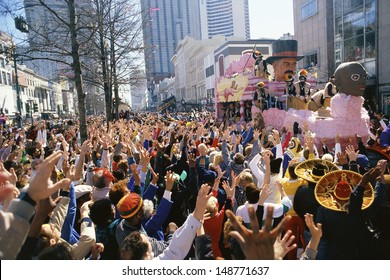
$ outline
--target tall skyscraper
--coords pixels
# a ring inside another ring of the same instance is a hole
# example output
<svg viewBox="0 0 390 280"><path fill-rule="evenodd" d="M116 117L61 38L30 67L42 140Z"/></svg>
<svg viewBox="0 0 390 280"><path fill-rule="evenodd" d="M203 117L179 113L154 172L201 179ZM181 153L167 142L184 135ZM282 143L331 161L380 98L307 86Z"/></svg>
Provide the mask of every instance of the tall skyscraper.
<svg viewBox="0 0 390 280"><path fill-rule="evenodd" d="M57 79L59 74L61 65L53 60L49 60L48 58L52 58L57 54L38 50L44 49L44 46L50 46L45 42L51 42L53 44L61 38L61 34L66 34L62 25L47 8L39 4L39 1L35 0L25 0L24 4L27 23L31 27L29 31L28 37L30 48L35 51L28 55L35 58L40 58L42 59L28 60L25 63L40 75L48 78L51 80ZM62 17L67 10L66 3L61 1L49 0L44 3L58 13ZM66 44L64 36L62 36L62 43L65 49ZM65 59L63 55L57 60Z"/></svg>
<svg viewBox="0 0 390 280"><path fill-rule="evenodd" d="M141 1L141 6L143 22L143 32L145 48L146 73L149 81L152 77L155 82L160 81L167 77L174 75L174 67L170 60L174 54L176 48L179 41L183 39L186 35L197 39L201 38L200 28L199 7L198 1L190 0L147 0Z"/></svg>
<svg viewBox="0 0 390 280"><path fill-rule="evenodd" d="M174 76L175 72L171 59L175 53L175 50L178 44L186 35L197 39L201 39L200 17L199 10L199 4L198 0L141 0L141 5L143 25L143 35L145 48L144 52L145 56L145 63L147 83L149 93L150 103L149 103L152 108L157 106L158 98L154 85L159 82L168 77Z"/></svg>
<svg viewBox="0 0 390 280"><path fill-rule="evenodd" d="M249 13L248 0L199 0L200 6L200 15L201 23L202 39L206 39L211 38L217 35L222 35L226 37L234 37L246 39L250 39Z"/></svg>

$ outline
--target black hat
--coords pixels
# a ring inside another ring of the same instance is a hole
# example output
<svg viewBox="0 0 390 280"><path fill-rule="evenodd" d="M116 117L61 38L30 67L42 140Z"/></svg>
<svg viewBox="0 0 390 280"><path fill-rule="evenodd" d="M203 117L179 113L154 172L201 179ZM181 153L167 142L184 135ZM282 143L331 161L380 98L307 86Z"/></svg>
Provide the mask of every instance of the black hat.
<svg viewBox="0 0 390 280"><path fill-rule="evenodd" d="M339 170L338 166L326 160L316 159L310 159L312 160L307 160L300 163L296 166L295 171L296 175L301 178L309 182L316 183L326 174L332 171Z"/></svg>
<svg viewBox="0 0 390 280"><path fill-rule="evenodd" d="M272 43L272 56L271 56L266 59L267 63L271 64L275 61L279 59L286 58L295 58L298 60L302 59L305 56L297 56L297 50L298 42L295 40L277 40Z"/></svg>

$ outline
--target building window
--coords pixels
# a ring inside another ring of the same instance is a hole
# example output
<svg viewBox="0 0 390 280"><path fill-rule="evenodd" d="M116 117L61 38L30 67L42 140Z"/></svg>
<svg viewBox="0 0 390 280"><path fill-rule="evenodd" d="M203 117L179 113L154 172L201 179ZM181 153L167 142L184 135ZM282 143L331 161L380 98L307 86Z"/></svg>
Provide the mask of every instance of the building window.
<svg viewBox="0 0 390 280"><path fill-rule="evenodd" d="M6 77L6 73L4 72L2 72L2 77L4 85L5 84L7 84Z"/></svg>
<svg viewBox="0 0 390 280"><path fill-rule="evenodd" d="M0 66L3 68L5 68L5 62L4 58L0 58Z"/></svg>
<svg viewBox="0 0 390 280"><path fill-rule="evenodd" d="M11 80L11 76L10 73L7 73L7 77L8 83L10 86L12 84Z"/></svg>
<svg viewBox="0 0 390 280"><path fill-rule="evenodd" d="M341 62L342 60L341 54L341 50L339 50L335 52L335 58L336 62Z"/></svg>
<svg viewBox="0 0 390 280"><path fill-rule="evenodd" d="M218 59L219 67L219 74L220 78L222 76L224 76L224 58L222 54Z"/></svg>
<svg viewBox="0 0 390 280"><path fill-rule="evenodd" d="M302 21L316 14L317 12L317 0L309 0L309 1L305 3L305 4L301 6L301 19Z"/></svg>
<svg viewBox="0 0 390 280"><path fill-rule="evenodd" d="M314 67L318 65L318 55L317 51L315 52L310 53L306 55L305 54L304 61L304 68Z"/></svg>
<svg viewBox="0 0 390 280"><path fill-rule="evenodd" d="M344 13L346 13L350 11L356 9L354 8L360 7L362 6L364 1L362 0L350 0L348 1L344 1Z"/></svg>
<svg viewBox="0 0 390 280"><path fill-rule="evenodd" d="M214 75L214 67L212 64L210 67L206 68L206 77L210 77L210 76Z"/></svg>
<svg viewBox="0 0 390 280"><path fill-rule="evenodd" d="M366 33L366 39L365 54L365 58L375 58L376 55L375 50L375 32L368 32L370 33Z"/></svg>
<svg viewBox="0 0 390 280"><path fill-rule="evenodd" d="M363 59L364 38L362 34L361 36L355 37L351 39L347 40L344 41L344 57L346 60L346 62L359 61Z"/></svg>

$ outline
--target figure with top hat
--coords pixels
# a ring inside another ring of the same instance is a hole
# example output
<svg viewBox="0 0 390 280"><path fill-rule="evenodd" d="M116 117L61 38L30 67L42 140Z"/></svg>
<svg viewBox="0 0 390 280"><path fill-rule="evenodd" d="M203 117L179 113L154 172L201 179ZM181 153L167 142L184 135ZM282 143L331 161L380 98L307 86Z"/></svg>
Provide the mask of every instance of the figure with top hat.
<svg viewBox="0 0 390 280"><path fill-rule="evenodd" d="M268 81L268 77L270 74L267 69L267 61L265 60L263 60L263 56L261 52L256 50L252 53L252 57L255 59L254 70L254 75L260 78L267 79Z"/></svg>
<svg viewBox="0 0 390 280"><path fill-rule="evenodd" d="M285 82L285 73L289 73L288 71L296 72L297 61L301 60L304 56L297 56L297 50L298 42L295 40L277 40L272 43L272 55L266 59L267 63L271 64L274 70L274 81L281 82Z"/></svg>

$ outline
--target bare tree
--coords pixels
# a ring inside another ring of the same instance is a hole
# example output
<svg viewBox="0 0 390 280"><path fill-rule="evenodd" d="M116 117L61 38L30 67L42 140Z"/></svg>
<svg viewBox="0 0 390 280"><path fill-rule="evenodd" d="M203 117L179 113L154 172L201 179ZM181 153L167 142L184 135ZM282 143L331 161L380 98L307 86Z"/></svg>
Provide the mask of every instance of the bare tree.
<svg viewBox="0 0 390 280"><path fill-rule="evenodd" d="M101 74L102 76L101 82L105 93L106 107L106 115L108 116L113 111L118 118L119 94L119 89L120 85L130 85L134 80L135 73L137 72L143 63L140 58L140 53L143 49L141 15L140 6L137 0L94 0L96 15L98 22L98 26L96 34L96 46L99 50L99 60L101 64L101 73L95 74L95 79ZM112 103L113 97L115 101L115 107Z"/></svg>
<svg viewBox="0 0 390 280"><path fill-rule="evenodd" d="M41 60L52 61L62 66L60 70L74 81L77 95L81 137L83 140L87 138L85 96L83 88L83 81L100 86L104 91L107 121L111 120L112 114L112 98L115 97L116 116L118 115L119 95L119 86L134 82L134 72L137 72L143 63L140 58L143 50L141 15L140 6L137 0L47 0L24 0L22 5L21 0L4 0L0 6L0 12L7 13L15 16L22 11L23 5L26 10L26 15L32 14L27 12L28 8L41 11L39 24L30 24L30 32L28 38L29 47L24 49L23 54L24 60ZM35 20L27 18L28 23Z"/></svg>

